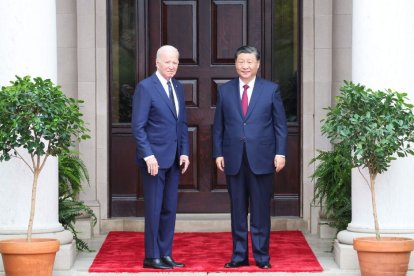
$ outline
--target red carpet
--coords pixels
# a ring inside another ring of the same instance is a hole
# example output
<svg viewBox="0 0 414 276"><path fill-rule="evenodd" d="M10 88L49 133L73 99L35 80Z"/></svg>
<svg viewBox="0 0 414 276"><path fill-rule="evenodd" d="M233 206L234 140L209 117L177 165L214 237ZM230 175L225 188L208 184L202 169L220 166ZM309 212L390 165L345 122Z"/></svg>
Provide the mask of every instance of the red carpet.
<svg viewBox="0 0 414 276"><path fill-rule="evenodd" d="M264 272L264 270L257 268L250 252L250 266L242 267L234 269L227 269L223 267L226 262L230 261L232 247L231 236L231 232L205 233L200 233L196 232L188 233L176 233L173 246L173 258L178 261L186 263L186 267L182 268L176 268L169 270L158 270L143 268L144 250L144 237L142 232L120 232L117 231L109 233L91 266L88 272L142 272L146 271L157 272L239 272ZM323 270L306 241L303 235L300 231L275 231L271 233L270 255L272 268L265 272L321 272Z"/></svg>

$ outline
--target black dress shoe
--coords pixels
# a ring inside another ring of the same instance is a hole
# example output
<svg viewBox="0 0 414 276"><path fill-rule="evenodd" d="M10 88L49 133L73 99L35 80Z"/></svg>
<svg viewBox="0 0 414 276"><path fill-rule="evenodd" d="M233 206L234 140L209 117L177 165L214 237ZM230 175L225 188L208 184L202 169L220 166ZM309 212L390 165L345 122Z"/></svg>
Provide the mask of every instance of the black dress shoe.
<svg viewBox="0 0 414 276"><path fill-rule="evenodd" d="M144 261L143 267L145 268L162 269L172 269L173 267L171 265L164 263L161 259L157 258L145 258Z"/></svg>
<svg viewBox="0 0 414 276"><path fill-rule="evenodd" d="M271 264L269 263L259 263L255 264L258 265L256 266L262 269L269 269L271 268Z"/></svg>
<svg viewBox="0 0 414 276"><path fill-rule="evenodd" d="M227 268L235 268L243 266L249 266L249 262L248 261L236 262L232 261L230 262L225 264L224 267Z"/></svg>
<svg viewBox="0 0 414 276"><path fill-rule="evenodd" d="M172 257L168 256L165 256L161 257L161 259L164 263L173 267L183 267L186 265L183 263L177 262L172 259Z"/></svg>

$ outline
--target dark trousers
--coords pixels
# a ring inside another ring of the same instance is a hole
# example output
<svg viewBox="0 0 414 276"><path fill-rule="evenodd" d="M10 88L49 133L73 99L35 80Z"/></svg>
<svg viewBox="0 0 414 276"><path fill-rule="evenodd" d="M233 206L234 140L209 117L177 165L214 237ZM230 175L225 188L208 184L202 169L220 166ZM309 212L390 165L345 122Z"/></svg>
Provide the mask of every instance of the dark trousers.
<svg viewBox="0 0 414 276"><path fill-rule="evenodd" d="M226 177L231 204L231 221L233 244L233 250L232 261L236 262L240 262L248 260L248 225L247 218L250 205L250 226L253 254L256 263L265 263L269 261L270 213L270 204L273 188L273 173L269 174L259 175L254 174L250 169L245 149L244 151L242 164L239 173L235 175L227 175Z"/></svg>
<svg viewBox="0 0 414 276"><path fill-rule="evenodd" d="M178 162L174 162L173 167L166 169L159 169L157 176L152 176L147 172L147 168L141 167L141 173L143 182L144 192L145 220L145 258L159 258L163 256L172 256L172 245L175 227L178 192L179 175L180 175Z"/></svg>

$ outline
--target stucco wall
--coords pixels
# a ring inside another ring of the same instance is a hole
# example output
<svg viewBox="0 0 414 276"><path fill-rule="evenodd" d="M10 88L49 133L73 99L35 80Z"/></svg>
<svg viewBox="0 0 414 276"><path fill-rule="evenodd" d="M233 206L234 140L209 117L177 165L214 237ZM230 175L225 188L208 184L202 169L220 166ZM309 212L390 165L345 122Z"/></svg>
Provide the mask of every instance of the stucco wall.
<svg viewBox="0 0 414 276"><path fill-rule="evenodd" d="M82 111L92 138L79 144L80 154L88 169L90 176L90 185L85 185L80 198L92 207L99 219L107 218L108 163L108 88L107 84L108 72L107 67L106 0L57 0L58 66L58 81L66 94L84 100ZM100 231L97 226L95 232Z"/></svg>

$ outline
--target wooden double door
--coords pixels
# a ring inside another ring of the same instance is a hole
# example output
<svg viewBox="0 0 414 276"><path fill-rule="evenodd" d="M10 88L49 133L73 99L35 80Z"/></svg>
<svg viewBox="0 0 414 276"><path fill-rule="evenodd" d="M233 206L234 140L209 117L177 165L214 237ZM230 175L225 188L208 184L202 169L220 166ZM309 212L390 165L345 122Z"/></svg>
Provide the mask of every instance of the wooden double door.
<svg viewBox="0 0 414 276"><path fill-rule="evenodd" d="M244 0L222 1L207 0L191 1L176 1L158 0L136 1L136 83L154 73L156 51L161 45L170 44L178 48L180 52L180 63L176 78L183 83L185 91L185 99L188 117L190 149L190 166L187 172L181 177L179 187L178 213L229 213L229 201L224 175L216 169L212 154L212 125L215 111L217 87L237 76L234 67L234 52L239 46L248 44L257 47L262 53L260 76L271 78L271 54L270 31L272 24L271 1L259 0ZM130 123L111 123L110 146L110 217L143 216L144 210L142 185L138 169L135 164L135 145L131 134ZM289 146L286 169L275 177L272 216L299 216L300 209L299 144L299 123L289 124Z"/></svg>

